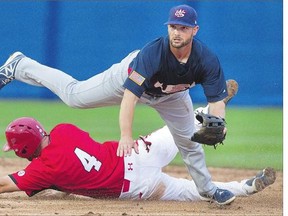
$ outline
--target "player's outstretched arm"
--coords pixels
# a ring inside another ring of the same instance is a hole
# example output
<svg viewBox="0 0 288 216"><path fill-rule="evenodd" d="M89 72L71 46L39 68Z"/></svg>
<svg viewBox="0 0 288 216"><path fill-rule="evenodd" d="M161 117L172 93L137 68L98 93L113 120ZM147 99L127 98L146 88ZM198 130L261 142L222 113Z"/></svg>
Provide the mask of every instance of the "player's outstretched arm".
<svg viewBox="0 0 288 216"><path fill-rule="evenodd" d="M134 148L135 152L139 154L138 147L132 137L132 127L134 114L134 110L139 98L130 91L127 88L124 92L124 95L121 104L119 118L119 122L121 134L121 139L120 137L119 145L117 151L117 156L123 157L121 156L131 155L132 148Z"/></svg>
<svg viewBox="0 0 288 216"><path fill-rule="evenodd" d="M11 179L9 176L3 176L5 177L0 177L0 193L12 192L16 191L20 191L20 190L16 185Z"/></svg>

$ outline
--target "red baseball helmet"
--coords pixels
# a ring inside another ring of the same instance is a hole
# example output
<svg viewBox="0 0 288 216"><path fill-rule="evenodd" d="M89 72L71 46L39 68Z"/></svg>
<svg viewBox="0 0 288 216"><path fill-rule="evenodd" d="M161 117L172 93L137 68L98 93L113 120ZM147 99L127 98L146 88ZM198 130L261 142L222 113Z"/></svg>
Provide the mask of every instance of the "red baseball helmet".
<svg viewBox="0 0 288 216"><path fill-rule="evenodd" d="M4 145L3 150L4 151L14 150L15 154L20 157L23 158L27 158L28 160L32 160L33 156L40 144L42 139L46 134L45 130L44 129L40 123L36 120L32 118L28 117L23 117L15 120L10 123L7 127L5 132L6 136L7 143Z"/></svg>

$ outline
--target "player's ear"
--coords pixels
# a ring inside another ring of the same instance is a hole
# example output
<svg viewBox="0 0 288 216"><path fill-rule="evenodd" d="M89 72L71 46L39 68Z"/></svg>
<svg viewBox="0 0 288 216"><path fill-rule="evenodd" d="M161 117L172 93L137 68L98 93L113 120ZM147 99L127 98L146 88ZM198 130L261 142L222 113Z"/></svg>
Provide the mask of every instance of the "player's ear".
<svg viewBox="0 0 288 216"><path fill-rule="evenodd" d="M193 28L193 35L194 37L197 33L200 27L198 25L194 27Z"/></svg>

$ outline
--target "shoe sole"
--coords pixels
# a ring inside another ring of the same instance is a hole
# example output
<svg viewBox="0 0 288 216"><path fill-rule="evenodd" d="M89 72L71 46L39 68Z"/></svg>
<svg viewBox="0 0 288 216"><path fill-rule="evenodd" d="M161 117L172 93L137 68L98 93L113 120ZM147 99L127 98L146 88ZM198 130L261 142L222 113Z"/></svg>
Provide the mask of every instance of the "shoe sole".
<svg viewBox="0 0 288 216"><path fill-rule="evenodd" d="M234 196L232 197L228 200L222 203L220 203L214 200L213 201L217 204L223 206L221 205L226 205L230 204L235 200L236 196Z"/></svg>
<svg viewBox="0 0 288 216"><path fill-rule="evenodd" d="M276 179L276 173L274 169L269 167L268 167L263 170L261 175L258 175L255 180L255 187L257 191L257 192L261 191L267 187L268 186L274 183Z"/></svg>
<svg viewBox="0 0 288 216"><path fill-rule="evenodd" d="M237 81L233 80L234 79L230 79L226 81L228 96L223 100L226 105L227 105L230 100L238 93L238 89L239 85L238 85Z"/></svg>
<svg viewBox="0 0 288 216"><path fill-rule="evenodd" d="M212 203L213 202L219 205L226 205L231 203L235 200L236 196L231 197L230 199L225 201L226 202L220 203L215 200L214 199L201 196L200 195L200 199L203 201L210 202Z"/></svg>

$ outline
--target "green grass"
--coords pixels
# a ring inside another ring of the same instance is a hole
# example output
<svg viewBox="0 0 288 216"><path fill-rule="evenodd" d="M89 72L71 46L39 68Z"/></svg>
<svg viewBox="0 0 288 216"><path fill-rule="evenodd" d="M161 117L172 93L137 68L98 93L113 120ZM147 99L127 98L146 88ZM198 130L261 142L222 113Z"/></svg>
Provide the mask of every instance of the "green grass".
<svg viewBox="0 0 288 216"><path fill-rule="evenodd" d="M226 118L228 131L224 145L219 145L216 150L208 146L204 146L207 164L208 166L221 167L250 168L263 168L267 166L271 166L279 170L283 170L283 110L279 108L227 108ZM174 162L181 164L183 160L178 156Z"/></svg>
<svg viewBox="0 0 288 216"><path fill-rule="evenodd" d="M228 132L224 145L219 145L216 150L210 146L205 146L207 166L220 167L249 168L260 169L267 166L271 166L279 170L283 170L283 110L279 108L246 108L228 107L226 117ZM6 127L13 119L24 116L30 116L39 120L49 132L55 124L63 122L73 123L90 132L91 136L99 141L114 140L119 140L119 135L118 116L119 110L119 106L83 110L70 108L61 102L57 101L32 101L22 100L12 101L2 100L0 103L1 114L0 119L0 142L4 144L5 140L4 132ZM134 121L134 139L139 135L145 135L164 125L156 111L146 106L137 105ZM182 158L178 155L172 163L179 165L183 165ZM13 152L8 152L5 156L14 157ZM0 156L3 157L4 153L0 150Z"/></svg>

